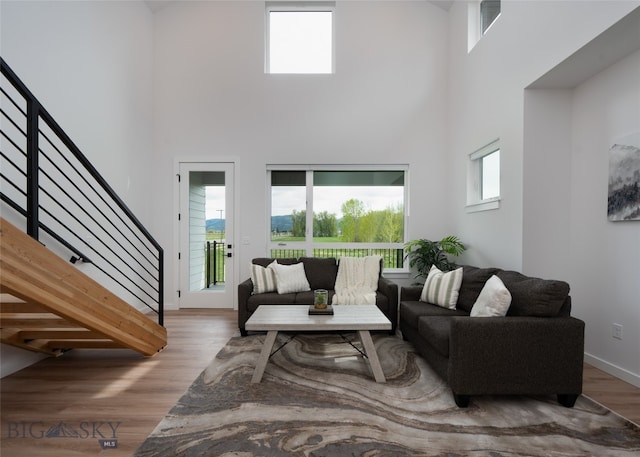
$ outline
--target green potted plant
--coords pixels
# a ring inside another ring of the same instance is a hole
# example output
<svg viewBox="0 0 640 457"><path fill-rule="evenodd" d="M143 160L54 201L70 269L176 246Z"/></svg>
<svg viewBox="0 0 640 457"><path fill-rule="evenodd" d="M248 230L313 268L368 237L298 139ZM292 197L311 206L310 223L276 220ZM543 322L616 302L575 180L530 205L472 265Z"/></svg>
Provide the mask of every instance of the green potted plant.
<svg viewBox="0 0 640 457"><path fill-rule="evenodd" d="M423 239L413 240L405 243L405 259L409 258L409 265L411 268L415 267L417 271L415 278L426 278L433 264L442 271L450 271L459 267L454 262L450 261L447 255L457 256L464 252L466 248L456 236L447 236L439 241L434 241Z"/></svg>

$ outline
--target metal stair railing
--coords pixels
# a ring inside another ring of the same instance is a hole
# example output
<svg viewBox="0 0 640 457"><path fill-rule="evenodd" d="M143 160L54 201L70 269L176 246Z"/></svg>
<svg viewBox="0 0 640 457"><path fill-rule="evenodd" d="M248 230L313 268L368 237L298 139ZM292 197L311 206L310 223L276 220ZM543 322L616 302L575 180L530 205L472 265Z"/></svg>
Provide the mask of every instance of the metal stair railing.
<svg viewBox="0 0 640 457"><path fill-rule="evenodd" d="M10 208L24 218L26 234L56 250L71 253L70 262L75 263L94 279L132 305L144 305L158 315L158 324L163 325L163 249L63 130L0 56L1 72L0 91L0 194L4 210Z"/></svg>

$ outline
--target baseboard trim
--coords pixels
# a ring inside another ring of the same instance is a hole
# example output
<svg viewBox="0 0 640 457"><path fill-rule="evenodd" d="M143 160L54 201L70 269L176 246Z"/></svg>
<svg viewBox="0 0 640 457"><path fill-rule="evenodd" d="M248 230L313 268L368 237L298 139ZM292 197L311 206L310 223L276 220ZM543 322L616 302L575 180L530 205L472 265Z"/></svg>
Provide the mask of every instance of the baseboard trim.
<svg viewBox="0 0 640 457"><path fill-rule="evenodd" d="M174 311L175 310L179 310L180 308L178 304L179 303L171 302L165 302L164 305L164 310L170 310Z"/></svg>
<svg viewBox="0 0 640 457"><path fill-rule="evenodd" d="M589 364L609 374L637 387L640 387L640 375L627 370L610 363L595 356L585 353L584 356L584 361Z"/></svg>

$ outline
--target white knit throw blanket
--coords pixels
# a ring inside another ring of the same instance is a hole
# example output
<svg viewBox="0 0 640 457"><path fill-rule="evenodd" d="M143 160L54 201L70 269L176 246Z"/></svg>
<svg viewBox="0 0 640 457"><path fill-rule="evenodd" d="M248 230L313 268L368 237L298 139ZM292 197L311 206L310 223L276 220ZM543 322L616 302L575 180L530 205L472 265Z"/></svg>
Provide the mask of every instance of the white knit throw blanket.
<svg viewBox="0 0 640 457"><path fill-rule="evenodd" d="M359 258L353 257L341 257L339 261L338 271L335 286L335 294L332 301L333 305L343 305L376 304L376 294L380 270L381 256L368 256Z"/></svg>

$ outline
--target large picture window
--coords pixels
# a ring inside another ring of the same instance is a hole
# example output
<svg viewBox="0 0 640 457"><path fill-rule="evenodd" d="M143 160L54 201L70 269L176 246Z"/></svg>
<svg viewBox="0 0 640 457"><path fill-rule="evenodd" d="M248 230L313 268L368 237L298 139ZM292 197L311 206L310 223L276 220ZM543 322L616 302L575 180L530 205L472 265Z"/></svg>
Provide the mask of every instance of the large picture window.
<svg viewBox="0 0 640 457"><path fill-rule="evenodd" d="M269 170L270 196L270 256L275 257L296 257L305 256L326 257L382 255L387 269L403 268L403 248L405 233L406 168L402 167L391 169L281 169L275 168Z"/></svg>

